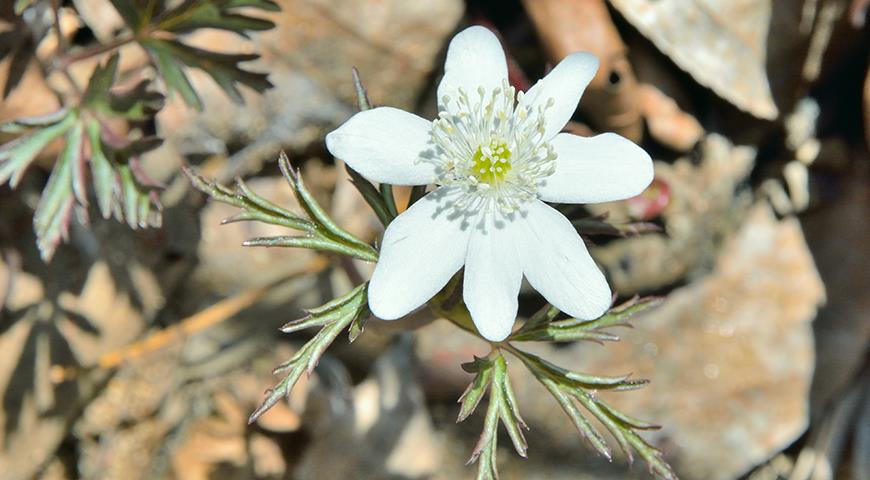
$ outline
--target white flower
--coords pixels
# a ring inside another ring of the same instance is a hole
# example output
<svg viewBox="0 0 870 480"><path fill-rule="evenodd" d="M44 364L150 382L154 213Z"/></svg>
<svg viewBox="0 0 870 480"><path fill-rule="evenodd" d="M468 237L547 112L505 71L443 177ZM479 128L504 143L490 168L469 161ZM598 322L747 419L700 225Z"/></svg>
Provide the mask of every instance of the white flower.
<svg viewBox="0 0 870 480"><path fill-rule="evenodd" d="M325 137L329 151L366 177L379 182L400 185L439 185L398 217L386 228L379 258L369 288L370 310L381 319L398 319L424 304L464 265L463 298L481 335L494 342L508 337L516 317L522 276L556 308L580 319L596 319L610 307L611 289L569 220L544 202L593 203L629 198L642 192L654 178L651 157L639 147L614 133L587 138L559 132L574 113L582 93L598 69L598 60L589 53L575 53L562 60L548 75L523 94L508 85L505 55L497 38L487 29L474 25L455 36L449 46L443 79L438 88L439 116L432 122L395 108L383 107L360 112Z"/></svg>

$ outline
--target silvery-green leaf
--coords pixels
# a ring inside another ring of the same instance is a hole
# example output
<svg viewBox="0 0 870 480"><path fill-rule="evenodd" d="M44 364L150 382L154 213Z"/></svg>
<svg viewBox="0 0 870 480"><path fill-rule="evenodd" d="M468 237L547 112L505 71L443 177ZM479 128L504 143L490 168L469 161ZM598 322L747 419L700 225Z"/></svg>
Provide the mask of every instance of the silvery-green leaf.
<svg viewBox="0 0 870 480"><path fill-rule="evenodd" d="M9 142L0 147L0 184L8 181L12 187L16 187L28 166L45 147L51 142L67 132L77 122L77 114L69 111L60 121Z"/></svg>
<svg viewBox="0 0 870 480"><path fill-rule="evenodd" d="M366 291L368 284L361 284L346 294L320 307L309 310L307 317L287 323L281 330L288 332L293 332L306 328L316 326L322 327L318 333L300 348L292 358L274 370L275 375L281 373L286 375L273 389L269 391L265 400L249 417L249 423L252 423L280 400L288 395L303 373L311 374L325 351L333 342L342 330L348 328L352 329L354 323L359 321L360 317L368 315Z"/></svg>
<svg viewBox="0 0 870 480"><path fill-rule="evenodd" d="M528 446L522 431L528 428L520 415L515 396L509 380L506 361L499 351L494 351L488 358L475 358L474 362L463 364L463 369L476 375L472 382L460 398L461 407L457 421L462 421L474 411L485 393L488 393L488 405L484 422L484 428L467 464L478 462L478 471L477 478L482 479L498 478L496 459L498 425L503 423L515 449L520 456L525 457Z"/></svg>
<svg viewBox="0 0 870 480"><path fill-rule="evenodd" d="M183 33L202 28L212 28L232 31L244 35L246 31L261 31L270 29L276 26L271 21L247 15L235 9L243 7L268 11L280 11L279 5L269 0L191 0L183 3L180 7L168 12L159 19L158 26L160 30Z"/></svg>
<svg viewBox="0 0 870 480"><path fill-rule="evenodd" d="M100 132L100 126L98 121L95 120L88 123L87 128L87 133L91 151L91 156L90 163L94 186L97 199L97 203L101 213L104 218L109 218L112 213L112 207L115 195L117 182L115 173L109 161L104 152Z"/></svg>

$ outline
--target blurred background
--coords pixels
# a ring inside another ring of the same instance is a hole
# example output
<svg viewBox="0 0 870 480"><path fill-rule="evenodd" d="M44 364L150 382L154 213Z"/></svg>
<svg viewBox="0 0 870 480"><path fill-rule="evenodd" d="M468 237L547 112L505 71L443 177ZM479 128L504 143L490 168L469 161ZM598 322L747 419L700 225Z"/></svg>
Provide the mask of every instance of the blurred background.
<svg viewBox="0 0 870 480"><path fill-rule="evenodd" d="M473 478L476 468L464 466L480 431L482 412L456 425L457 399L472 378L458 366L488 352L488 346L445 322L424 316L387 324L373 319L353 346L340 336L311 377L250 427L246 419L277 379L270 371L293 354L310 334L281 335L277 327L347 290L370 266L349 266L305 250L242 248L245 238L284 233L257 223L220 224L237 210L205 199L179 171L186 164L225 182L242 175L256 192L288 208L298 208L275 163L279 150L286 150L317 198L352 232L373 243L380 234L379 223L324 146L323 136L357 111L351 68L356 66L372 102L436 116L434 95L450 36L471 23L497 31L508 55L511 84L525 90L568 53L583 50L599 55L601 66L568 129L583 136L611 130L640 143L656 160L656 180L646 193L628 201L571 211L574 218L607 215L607 221L637 227L587 237L591 250L620 296L661 294L665 303L634 321L618 343L535 344L528 348L560 365L595 374L629 374L652 380L647 388L608 396L618 408L664 427L647 435L685 479L870 479L870 377L867 349L870 332L870 33L866 0L311 0L279 0L280 11L251 13L274 23L274 28L245 36L202 28L183 37L189 45L260 56L244 68L268 74L272 88L239 88L244 104L235 103L202 68L187 74L203 105L199 112L171 94L154 118L135 127L164 141L139 159L162 204L162 226L135 230L93 214L88 223L71 216L68 237L48 264L39 258L32 226L33 214L58 150L41 153L17 187L0 186L0 479L440 479ZM124 34L125 24L109 0L6 1L0 9L0 84L5 84L0 121L49 114L68 104L69 82L83 84L107 55L94 54L61 73L51 68L56 50L96 52ZM506 439L499 444L503 478L650 478L643 464L602 460L583 442L556 404L526 371L512 364L512 380L529 430L529 459L517 458ZM154 76L141 46L121 45L120 71ZM532 291L520 298L525 316L541 305ZM12 3L33 3L16 15Z"/></svg>

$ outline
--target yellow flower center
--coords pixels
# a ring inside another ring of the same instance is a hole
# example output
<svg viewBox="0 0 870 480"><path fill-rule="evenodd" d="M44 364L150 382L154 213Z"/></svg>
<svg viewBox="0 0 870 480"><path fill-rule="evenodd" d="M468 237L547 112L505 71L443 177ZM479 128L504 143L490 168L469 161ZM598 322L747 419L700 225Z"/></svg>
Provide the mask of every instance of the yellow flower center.
<svg viewBox="0 0 870 480"><path fill-rule="evenodd" d="M489 144L481 145L476 151L472 159L473 163L471 170L471 174L479 181L491 185L495 185L503 181L506 174L512 167L510 161L511 153L506 144L497 140L492 140Z"/></svg>

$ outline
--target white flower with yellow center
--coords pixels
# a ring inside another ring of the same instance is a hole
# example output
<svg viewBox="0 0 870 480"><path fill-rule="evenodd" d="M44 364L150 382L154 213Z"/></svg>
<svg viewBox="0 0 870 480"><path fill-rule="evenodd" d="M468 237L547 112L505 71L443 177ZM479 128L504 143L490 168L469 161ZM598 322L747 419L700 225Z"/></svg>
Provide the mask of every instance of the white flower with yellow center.
<svg viewBox="0 0 870 480"><path fill-rule="evenodd" d="M325 138L329 151L368 179L395 185L434 185L438 187L400 214L385 230L379 258L369 288L369 305L374 315L385 320L400 318L429 301L464 264L463 298L482 337L499 342L510 334L517 312L522 276L555 307L578 319L596 319L610 307L611 289L569 220L545 203L595 203L629 198L642 192L654 178L650 155L628 140L610 132L589 138L559 132L573 115L582 93L598 69L598 60L588 52L569 55L525 94L508 86L506 58L498 40L488 29L474 25L455 36L449 45L444 76L438 88L439 116L432 122L395 108L380 107L358 113Z"/></svg>

